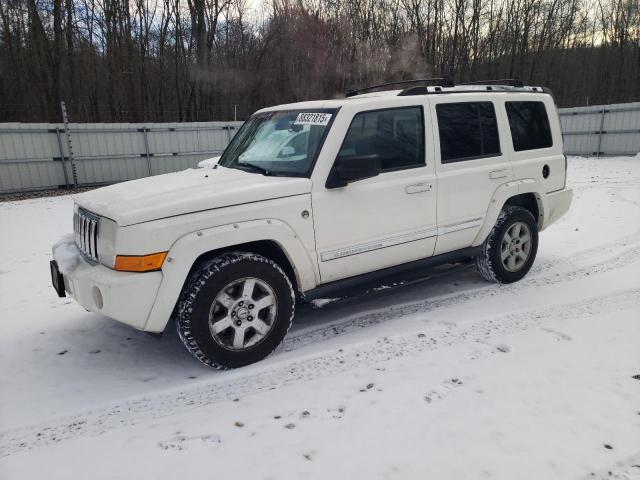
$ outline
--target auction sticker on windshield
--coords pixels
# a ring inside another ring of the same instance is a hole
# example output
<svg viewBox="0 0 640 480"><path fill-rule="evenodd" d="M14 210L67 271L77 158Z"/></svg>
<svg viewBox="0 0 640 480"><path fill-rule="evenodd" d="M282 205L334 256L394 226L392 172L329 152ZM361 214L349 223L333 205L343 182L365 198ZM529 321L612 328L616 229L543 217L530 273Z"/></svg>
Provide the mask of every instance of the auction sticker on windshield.
<svg viewBox="0 0 640 480"><path fill-rule="evenodd" d="M327 113L299 113L294 123L296 125L315 125L326 126L329 122L332 116L331 114Z"/></svg>

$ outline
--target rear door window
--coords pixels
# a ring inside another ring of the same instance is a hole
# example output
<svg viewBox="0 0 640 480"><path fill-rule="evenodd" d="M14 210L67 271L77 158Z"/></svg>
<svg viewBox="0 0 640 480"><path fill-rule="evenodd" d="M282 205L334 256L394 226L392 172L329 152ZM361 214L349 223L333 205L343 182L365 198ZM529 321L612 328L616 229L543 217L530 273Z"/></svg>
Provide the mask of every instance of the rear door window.
<svg viewBox="0 0 640 480"><path fill-rule="evenodd" d="M495 110L492 102L461 102L455 103L437 104L436 109L440 141L441 159L442 164L501 155L500 146Z"/></svg>
<svg viewBox="0 0 640 480"><path fill-rule="evenodd" d="M514 150L519 151L531 150L552 147L552 137L548 118L544 102L524 101L522 102L506 102L506 109L508 117Z"/></svg>

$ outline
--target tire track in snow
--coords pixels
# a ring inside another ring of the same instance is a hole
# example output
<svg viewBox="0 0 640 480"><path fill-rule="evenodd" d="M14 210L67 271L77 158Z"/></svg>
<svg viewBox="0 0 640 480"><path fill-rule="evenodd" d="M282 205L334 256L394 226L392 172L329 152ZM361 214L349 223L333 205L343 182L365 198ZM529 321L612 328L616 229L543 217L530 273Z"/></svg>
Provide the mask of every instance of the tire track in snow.
<svg viewBox="0 0 640 480"><path fill-rule="evenodd" d="M296 334L290 335L276 351L292 351L307 345L369 327L388 321L420 313L425 313L453 306L494 296L499 293L517 293L530 287L554 285L597 274L604 273L624 267L640 259L640 244L611 254L615 257L607 257L603 260L588 266L567 271L554 273L550 272L548 275L527 277L516 283L505 285L493 285L467 290L463 292L423 300L349 317L345 320L323 325L317 328L309 327Z"/></svg>
<svg viewBox="0 0 640 480"><path fill-rule="evenodd" d="M567 265L573 265L578 262L586 260L591 260L595 257L613 256L619 253L620 248L630 248L634 246L640 246L640 227L629 234L606 243L592 247L570 255L562 257L546 263L537 265L534 262L534 267L525 279L519 283L526 281L529 277L548 272L554 272L559 270ZM638 213L640 216L640 202L630 199L623 195L620 189L611 188L607 184L606 186L616 199L622 202L638 207Z"/></svg>
<svg viewBox="0 0 640 480"><path fill-rule="evenodd" d="M591 473L580 478L580 480L636 480L640 479L640 453L617 462L607 468L592 472Z"/></svg>
<svg viewBox="0 0 640 480"><path fill-rule="evenodd" d="M372 365L399 357L471 343L485 344L494 337L538 328L542 322L552 317L554 321L576 317L587 318L613 310L621 311L640 306L640 288L594 298L572 304L514 312L457 325L441 324L425 329L422 335L407 334L370 341L294 361L263 367L242 376L242 370L237 370L215 382L175 392L164 393L125 402L105 408L93 410L43 423L7 431L0 433L0 458L24 451L53 444L70 439L85 436L97 436L114 429L135 425L148 420L169 416L236 397L282 387L298 382L335 374L366 365ZM397 313L392 309L386 313L393 316Z"/></svg>

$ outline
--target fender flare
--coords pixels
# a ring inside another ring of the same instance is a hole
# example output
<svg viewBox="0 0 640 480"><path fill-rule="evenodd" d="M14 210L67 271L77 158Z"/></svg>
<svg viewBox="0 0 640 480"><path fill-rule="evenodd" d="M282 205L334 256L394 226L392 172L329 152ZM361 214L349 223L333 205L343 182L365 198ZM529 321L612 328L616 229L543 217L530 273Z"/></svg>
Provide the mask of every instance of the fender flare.
<svg viewBox="0 0 640 480"><path fill-rule="evenodd" d="M497 188L491 200L482 226L478 232L471 246L479 246L484 242L495 224L502 209L508 200L513 197L521 194L530 193L534 194L537 202L540 216L538 220L539 231L544 228L547 208L545 196L540 194L543 190L541 183L534 179L523 179L505 183Z"/></svg>
<svg viewBox="0 0 640 480"><path fill-rule="evenodd" d="M283 221L275 219L261 219L224 225L192 232L177 239L171 247L162 268L163 278L154 303L146 323L144 330L151 332L162 332L165 328L191 269L197 259L202 255L210 251L256 241L273 241L279 246L287 257L294 270L299 288L304 291L314 288L319 282L318 264L309 256L314 252L308 252L293 229Z"/></svg>

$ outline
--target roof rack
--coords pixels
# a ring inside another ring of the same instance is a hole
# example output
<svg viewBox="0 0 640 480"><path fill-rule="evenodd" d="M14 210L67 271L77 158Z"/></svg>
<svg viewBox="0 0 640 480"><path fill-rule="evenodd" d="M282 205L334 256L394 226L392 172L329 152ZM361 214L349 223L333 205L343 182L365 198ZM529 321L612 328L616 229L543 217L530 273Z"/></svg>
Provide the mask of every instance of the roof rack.
<svg viewBox="0 0 640 480"><path fill-rule="evenodd" d="M537 93L547 93L553 97L553 93L546 87L538 86L526 86L519 78L505 79L486 80L467 82L456 85L451 77L439 77L431 78L396 81L362 88L349 91L344 95L348 98L372 90L389 86L406 85L410 85L399 92L397 96L407 96L437 94L445 93L449 94L456 93L475 93L482 91L509 93L521 92ZM421 83L426 85L411 85ZM470 87L465 90L465 86Z"/></svg>
<svg viewBox="0 0 640 480"><path fill-rule="evenodd" d="M398 81L375 85L351 90L346 93L344 97L351 97L362 93L380 88L389 86L404 85L418 83L429 83L433 86L450 87L454 87L455 85L453 81L450 77L438 77L434 78L430 78ZM404 91L409 89L405 89Z"/></svg>
<svg viewBox="0 0 640 480"><path fill-rule="evenodd" d="M523 83L520 79L516 77L517 78L505 79L485 80L475 81L462 83L459 85L502 85L516 87L524 87Z"/></svg>

